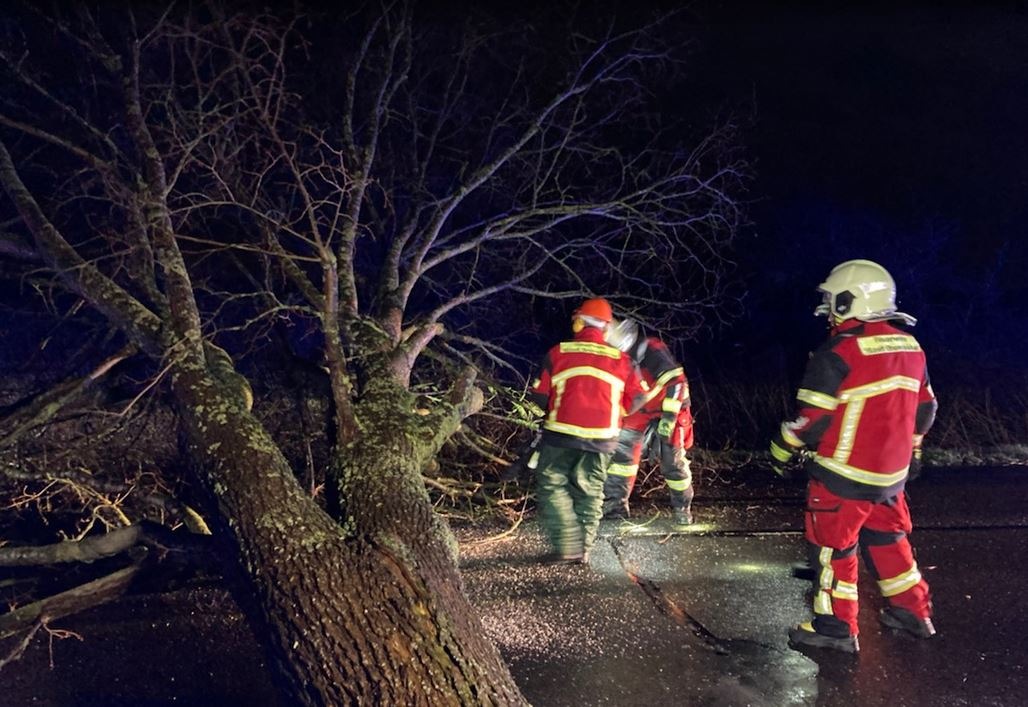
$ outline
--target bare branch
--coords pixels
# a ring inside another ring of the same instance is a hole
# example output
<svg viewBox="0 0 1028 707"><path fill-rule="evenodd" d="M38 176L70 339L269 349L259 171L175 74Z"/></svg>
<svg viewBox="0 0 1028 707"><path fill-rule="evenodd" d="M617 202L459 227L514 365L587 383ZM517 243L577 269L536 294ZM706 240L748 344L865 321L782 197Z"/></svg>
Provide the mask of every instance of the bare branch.
<svg viewBox="0 0 1028 707"><path fill-rule="evenodd" d="M0 616L0 640L30 628L38 622L46 623L51 620L61 618L112 601L125 593L141 569L141 564L136 563L100 578L66 591L16 609Z"/></svg>
<svg viewBox="0 0 1028 707"><path fill-rule="evenodd" d="M54 94L23 71L19 69L18 64L5 52L0 51L0 58L18 80L44 98L62 114L83 129L101 144L107 148L112 156L124 160L124 154L108 134L104 132L91 122L85 119L73 106L58 98Z"/></svg>
<svg viewBox="0 0 1028 707"><path fill-rule="evenodd" d="M0 438L0 449L7 447L20 438L25 432L51 420L66 406L77 398L92 384L120 362L133 355L138 350L133 344L122 348L119 352L109 357L86 376L68 380L48 390L25 406L18 409L15 414L0 421L0 428L14 421L14 427Z"/></svg>
<svg viewBox="0 0 1028 707"><path fill-rule="evenodd" d="M112 165L106 162L101 158L86 149L75 144L70 141L42 129L37 126L18 121L0 114L0 123L18 131L62 148L89 165L102 172L108 172L112 171Z"/></svg>
<svg viewBox="0 0 1028 707"><path fill-rule="evenodd" d="M91 264L85 261L48 220L18 174L5 143L0 139L0 182L13 202L35 241L37 250L69 286L121 327L142 349L152 352L161 351L163 336L161 323L156 315Z"/></svg>
<svg viewBox="0 0 1028 707"><path fill-rule="evenodd" d="M116 529L102 535L95 535L76 541L66 541L46 546L14 546L0 548L0 566L6 567L46 565L73 562L89 562L119 554L139 543L143 536L142 526L135 525Z"/></svg>
<svg viewBox="0 0 1028 707"><path fill-rule="evenodd" d="M202 355L202 331L189 274L174 236L172 223L165 198L167 191L167 182L162 158L144 117L140 94L140 40L132 42L131 59L127 73L122 80L128 126L143 158L147 189L144 197L149 208L148 230L153 236L157 245L156 257L162 267L167 290L172 326L176 334L190 345L192 355Z"/></svg>

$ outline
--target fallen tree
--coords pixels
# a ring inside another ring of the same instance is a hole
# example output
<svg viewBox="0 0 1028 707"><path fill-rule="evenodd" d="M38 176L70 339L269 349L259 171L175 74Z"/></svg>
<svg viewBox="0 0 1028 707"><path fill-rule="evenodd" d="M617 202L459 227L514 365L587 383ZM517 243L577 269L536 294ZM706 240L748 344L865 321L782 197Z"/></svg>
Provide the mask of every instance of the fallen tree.
<svg viewBox="0 0 1028 707"><path fill-rule="evenodd" d="M417 10L400 3L359 10L339 30L298 29L299 18L225 14L222 9L149 11L18 18L28 39L52 28L61 41L51 57L14 38L1 54L13 86L0 117L0 185L30 254L148 360L176 400L189 452L212 511L211 528L235 559L242 592L290 704L521 704L524 700L463 592L453 537L431 506L421 471L484 400L473 361L512 365L497 308L579 297L618 280L635 283L621 300L622 309L691 331L726 293L727 246L742 216L733 195L746 177L726 125L688 149L636 123L648 95L638 76L669 59L655 27L578 33L559 70L533 49L532 28L420 26ZM279 447L254 415L252 389L225 348L237 333L256 336L282 320L317 342L332 401L331 455L326 474L339 502L327 512L305 490ZM317 88L291 74L291 63L319 50L335 57L344 80ZM432 385L422 385L417 367L429 351L448 361ZM321 90L343 106L330 120L316 120ZM91 592L116 593L131 574L128 568ZM501 42L517 42L526 58L509 62ZM75 81L90 91L60 90Z"/></svg>

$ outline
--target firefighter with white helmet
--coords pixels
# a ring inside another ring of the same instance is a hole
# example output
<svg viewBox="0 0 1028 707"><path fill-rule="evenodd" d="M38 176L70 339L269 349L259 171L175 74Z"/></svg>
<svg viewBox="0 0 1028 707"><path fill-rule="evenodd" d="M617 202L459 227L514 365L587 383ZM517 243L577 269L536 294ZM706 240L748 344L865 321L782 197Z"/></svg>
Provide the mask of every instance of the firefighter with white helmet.
<svg viewBox="0 0 1028 707"><path fill-rule="evenodd" d="M604 488L604 518L629 518L629 501L645 449L653 449L669 492L674 525L684 526L692 523L691 504L694 492L687 450L693 445L693 428L688 381L684 369L674 358L668 348L659 338L642 336L637 322L627 318L608 328L606 339L609 343L630 354L640 371L646 391L644 403L640 410L625 419Z"/></svg>
<svg viewBox="0 0 1028 707"><path fill-rule="evenodd" d="M899 320L911 326L916 325L916 319L908 314L897 311L895 302L896 290L893 278L883 266L868 260L849 260L835 267L817 290L823 294L823 302L815 310L815 315L831 317L833 323L851 319L866 321L876 321Z"/></svg>
<svg viewBox="0 0 1028 707"><path fill-rule="evenodd" d="M913 460L919 459L922 439L934 421L937 403L928 378L925 355L916 339L893 323L915 324L915 318L896 310L894 280L883 266L868 260L850 260L835 267L819 288L824 300L814 313L829 317L832 336L810 358L797 395L798 416L782 424L770 447L776 471L785 477L788 462L797 451L808 447L813 456L806 466L808 477L805 535L810 544L815 574L814 619L789 631L790 645L828 648L854 653L859 650L857 615L858 547L889 606L879 614L882 624L924 639L935 634L928 584L918 569L908 537L912 525L904 489Z"/></svg>

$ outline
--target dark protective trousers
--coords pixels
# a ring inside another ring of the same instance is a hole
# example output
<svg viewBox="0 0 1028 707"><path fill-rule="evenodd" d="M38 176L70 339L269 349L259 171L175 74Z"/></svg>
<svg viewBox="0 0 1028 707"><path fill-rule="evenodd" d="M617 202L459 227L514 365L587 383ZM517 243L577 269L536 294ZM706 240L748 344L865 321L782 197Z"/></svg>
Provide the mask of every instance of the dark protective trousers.
<svg viewBox="0 0 1028 707"><path fill-rule="evenodd" d="M602 510L604 478L612 456L608 454L552 446L544 444L540 447L536 469L537 501L540 523L554 550L563 556L576 556L587 552L595 541Z"/></svg>
<svg viewBox="0 0 1028 707"><path fill-rule="evenodd" d="M656 433L659 418L650 421L644 430L622 428L605 483L603 509L604 515L628 511L630 497L636 480L644 449L648 449L659 461L661 472L668 487L672 508L679 510L689 510L694 493L690 467L685 448L685 431L680 425L676 426L670 440Z"/></svg>
<svg viewBox="0 0 1028 707"><path fill-rule="evenodd" d="M930 617L932 611L928 584L920 574L907 535L913 528L904 492L882 502L848 499L837 496L816 479L808 483L805 519L806 537L815 556L814 566L816 571L813 626L817 632L838 637L858 634L857 552L858 546L868 568L877 581L879 591L892 605L907 610L919 618Z"/></svg>

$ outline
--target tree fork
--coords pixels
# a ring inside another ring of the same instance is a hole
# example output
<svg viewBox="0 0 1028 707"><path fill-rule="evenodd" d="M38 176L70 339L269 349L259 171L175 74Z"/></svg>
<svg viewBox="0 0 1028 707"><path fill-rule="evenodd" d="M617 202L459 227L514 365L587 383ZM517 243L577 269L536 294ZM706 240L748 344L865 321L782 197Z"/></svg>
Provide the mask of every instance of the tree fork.
<svg viewBox="0 0 1028 707"><path fill-rule="evenodd" d="M365 511L361 520L342 528L305 496L286 460L257 421L201 366L182 361L173 372L173 384L201 470L202 481L215 498L224 532L238 551L243 576L250 587L258 633L264 633L275 669L293 704L324 705L361 703L438 704L525 704L505 665L482 631L470 604L461 592L460 577L422 487L404 489L402 506L420 519L412 525L432 532L398 535L405 517L389 511L377 518L365 499L377 495L379 479L420 478L413 457L392 458L393 448L382 447L376 452L362 436L359 468L374 490L354 488L352 501ZM400 467L382 475L383 457Z"/></svg>

